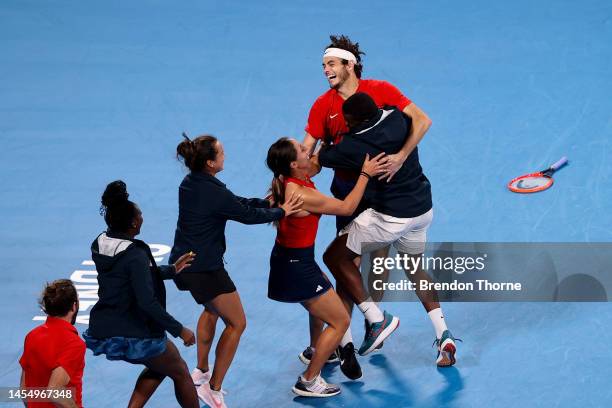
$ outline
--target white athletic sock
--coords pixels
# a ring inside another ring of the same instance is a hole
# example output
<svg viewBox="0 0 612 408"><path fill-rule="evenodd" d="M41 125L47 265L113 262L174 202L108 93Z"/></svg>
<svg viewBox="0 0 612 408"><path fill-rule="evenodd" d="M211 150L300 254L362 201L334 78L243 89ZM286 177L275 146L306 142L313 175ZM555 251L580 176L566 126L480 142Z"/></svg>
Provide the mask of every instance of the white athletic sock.
<svg viewBox="0 0 612 408"><path fill-rule="evenodd" d="M340 342L340 346L345 347L348 343L352 343L353 341L352 334L350 325L344 334Z"/></svg>
<svg viewBox="0 0 612 408"><path fill-rule="evenodd" d="M364 315L366 319L370 324L383 321L384 320L384 316L382 312L378 307L373 301L371 297L368 297L365 301L357 305L359 309Z"/></svg>
<svg viewBox="0 0 612 408"><path fill-rule="evenodd" d="M431 320L434 327L437 339L440 339L443 333L447 328L441 308L432 309L428 314Z"/></svg>

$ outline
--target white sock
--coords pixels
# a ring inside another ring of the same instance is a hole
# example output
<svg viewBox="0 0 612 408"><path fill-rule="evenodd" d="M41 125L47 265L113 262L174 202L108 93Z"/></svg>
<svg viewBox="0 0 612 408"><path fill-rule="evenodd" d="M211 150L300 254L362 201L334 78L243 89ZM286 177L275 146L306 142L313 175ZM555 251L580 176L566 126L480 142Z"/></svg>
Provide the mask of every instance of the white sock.
<svg viewBox="0 0 612 408"><path fill-rule="evenodd" d="M373 301L371 297L368 297L365 301L357 305L359 309L364 315L366 319L370 324L383 321L384 320L384 316L382 312L379 308Z"/></svg>
<svg viewBox="0 0 612 408"><path fill-rule="evenodd" d="M345 347L348 343L352 343L353 341L352 334L350 325L344 334L340 342L340 346Z"/></svg>
<svg viewBox="0 0 612 408"><path fill-rule="evenodd" d="M306 380L306 379L303 373L301 376L302 381L308 384L308 385L312 384L317 377L317 376L314 377L310 380Z"/></svg>
<svg viewBox="0 0 612 408"><path fill-rule="evenodd" d="M441 308L432 309L428 314L431 320L435 330L437 339L440 339L443 333L447 328Z"/></svg>

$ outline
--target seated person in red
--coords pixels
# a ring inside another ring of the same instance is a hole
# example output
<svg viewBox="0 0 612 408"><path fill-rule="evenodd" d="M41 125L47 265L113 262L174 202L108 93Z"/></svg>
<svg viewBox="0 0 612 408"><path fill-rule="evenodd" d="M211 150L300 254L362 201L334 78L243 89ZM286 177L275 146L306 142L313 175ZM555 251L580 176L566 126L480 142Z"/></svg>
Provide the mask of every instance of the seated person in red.
<svg viewBox="0 0 612 408"><path fill-rule="evenodd" d="M48 316L45 322L28 333L25 339L23 354L19 361L22 368L20 388L30 387L65 390L64 394L65 398L52 398L47 402L26 402L26 407L77 407L82 408L82 379L85 362L85 345L74 326L79 306L77 292L71 281L63 278L46 285L41 297L40 304L43 310ZM61 392L59 392L51 397L61 397Z"/></svg>

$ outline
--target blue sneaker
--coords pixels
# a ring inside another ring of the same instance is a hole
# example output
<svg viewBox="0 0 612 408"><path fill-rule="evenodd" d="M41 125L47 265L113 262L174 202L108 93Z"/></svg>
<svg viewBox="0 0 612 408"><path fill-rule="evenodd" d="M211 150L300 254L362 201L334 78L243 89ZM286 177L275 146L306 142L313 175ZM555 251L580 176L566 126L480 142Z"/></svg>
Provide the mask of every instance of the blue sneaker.
<svg viewBox="0 0 612 408"><path fill-rule="evenodd" d="M364 342L367 337L370 329L370 326L367 320L368 319L364 319L364 324L365 328L364 333ZM381 342L375 349L374 351L377 351L383 348L384 342Z"/></svg>
<svg viewBox="0 0 612 408"><path fill-rule="evenodd" d="M384 318L383 321L370 324L369 331L368 331L363 343L359 349L358 354L363 356L368 354L374 350L381 343L399 326L399 319L385 311L383 314Z"/></svg>
<svg viewBox="0 0 612 408"><path fill-rule="evenodd" d="M445 330L442 335L440 339L436 339L434 342L438 349L438 355L437 353L436 363L438 367L448 367L454 365L456 361L455 357L456 351L456 346L455 341L462 341L459 339L454 338L452 334L449 330Z"/></svg>

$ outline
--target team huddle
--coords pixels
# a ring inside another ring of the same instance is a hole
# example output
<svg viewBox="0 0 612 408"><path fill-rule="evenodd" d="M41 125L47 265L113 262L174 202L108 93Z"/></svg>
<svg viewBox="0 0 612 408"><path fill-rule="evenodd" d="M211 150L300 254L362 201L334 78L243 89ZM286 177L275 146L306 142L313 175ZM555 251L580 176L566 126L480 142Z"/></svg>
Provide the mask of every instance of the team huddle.
<svg viewBox="0 0 612 408"><path fill-rule="evenodd" d="M225 229L228 219L246 224L274 223L278 233L270 256L268 298L281 302L300 303L309 313L310 343L298 356L307 367L291 388L295 394L306 397L330 397L341 393L340 387L321 378L323 365L339 362L342 373L354 381L363 375L356 354L362 357L380 348L399 326L399 318L380 308L377 296L368 292L360 272L361 254L385 258L392 245L399 254L419 258L425 249L427 231L433 217L431 186L419 163L418 146L431 124L429 117L394 86L385 81L361 79L363 51L346 36L333 36L323 55L323 70L330 87L311 107L303 141L281 137L268 150L266 164L274 176L267 198L245 198L235 195L215 176L224 169L225 156L222 142L211 134L182 140L177 147L177 156L189 170L179 187L179 213L169 265L157 265L148 245L137 238L144 219L138 205L129 200L126 184L121 181L110 182L103 194L101 210L108 228L93 241L90 251L98 273L99 299L91 311L89 328L83 333L85 345L72 325L78 309L78 298L71 282L62 280L46 286L41 303L49 319L27 335L22 358L22 387L63 387L77 389L73 399L56 401L47 406L80 407L85 347L109 359L144 365L127 406L143 407L166 376L172 379L180 407L199 408L198 398L213 408L227 407L222 386L247 324L239 293L224 265ZM456 340L447 327L435 291L416 290L434 328L437 348L436 365L443 367L455 364ZM180 291L187 291L202 308L195 334L166 311L165 279L172 279ZM314 248L319 221L322 214L335 215L337 233L324 253L323 261L335 279L335 286L315 261ZM167 333L180 338L187 347L197 343L197 361L192 373ZM357 350L350 329L354 304L364 316L365 336ZM333 169L332 197L318 191L312 178L324 168ZM36 364L37 344L46 343L62 357L50 357L45 365ZM225 326L217 342L213 366L208 363L219 317ZM425 270L405 271L410 281L430 280ZM69 353L62 347L71 344Z"/></svg>

